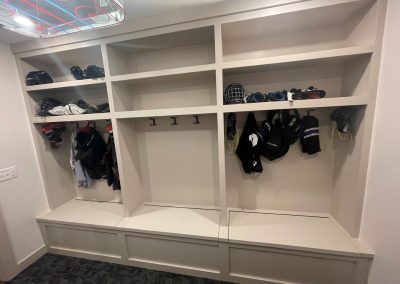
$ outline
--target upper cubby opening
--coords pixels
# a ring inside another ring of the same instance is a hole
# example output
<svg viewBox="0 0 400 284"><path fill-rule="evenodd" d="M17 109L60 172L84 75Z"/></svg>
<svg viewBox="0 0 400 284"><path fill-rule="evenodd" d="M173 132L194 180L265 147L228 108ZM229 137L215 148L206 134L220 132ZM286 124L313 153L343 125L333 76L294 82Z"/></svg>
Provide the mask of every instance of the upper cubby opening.
<svg viewBox="0 0 400 284"><path fill-rule="evenodd" d="M357 54L359 55L344 56L325 59L318 59L286 63L235 68L224 70L224 88L233 83L238 83L243 85L246 95L256 92L260 92L264 94L285 90L289 91L293 88L300 89L305 89L312 86L326 91L326 96L320 100L325 100L330 98L345 97L366 96L370 95L369 83L370 73L371 54Z"/></svg>
<svg viewBox="0 0 400 284"><path fill-rule="evenodd" d="M354 1L345 3L331 5L305 10L296 11L288 13L224 24L222 26L223 48L223 58L224 62L253 59L294 54L358 46L373 45L375 40L377 17L377 4L373 1Z"/></svg>
<svg viewBox="0 0 400 284"><path fill-rule="evenodd" d="M25 76L32 71L46 71L52 78L55 83L59 82L76 81L76 80L71 73L70 68L73 66L78 66L82 68L86 68L90 65L95 65L103 68L103 63L101 49L100 45L93 46L76 49L27 57L21 58L21 67L22 75Z"/></svg>
<svg viewBox="0 0 400 284"><path fill-rule="evenodd" d="M108 55L111 75L119 75L142 72L200 65L211 64L215 62L214 31L213 27L208 27L188 30L165 34L143 38L139 38L120 42L113 43L108 45Z"/></svg>
<svg viewBox="0 0 400 284"><path fill-rule="evenodd" d="M207 106L216 105L216 90L215 71L201 72L151 78L113 82L113 92L115 107L117 111L124 111L143 110L158 109L188 107Z"/></svg>

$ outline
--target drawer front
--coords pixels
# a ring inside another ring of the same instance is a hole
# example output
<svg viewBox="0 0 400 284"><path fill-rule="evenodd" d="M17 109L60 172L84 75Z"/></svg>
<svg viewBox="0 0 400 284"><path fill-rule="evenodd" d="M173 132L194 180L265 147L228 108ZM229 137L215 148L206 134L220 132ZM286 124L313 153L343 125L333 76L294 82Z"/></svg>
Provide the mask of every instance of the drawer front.
<svg viewBox="0 0 400 284"><path fill-rule="evenodd" d="M291 254L285 251L280 252L274 251L262 251L232 247L229 249L230 271L230 275L234 277L238 277L250 279L266 280L280 282L306 283L309 284L349 284L353 283L354 275L357 263L350 260L338 260L301 255Z"/></svg>
<svg viewBox="0 0 400 284"><path fill-rule="evenodd" d="M178 268L199 270L200 271L215 273L219 273L219 246L215 244L185 240L183 239L176 240L153 236L148 236L126 235L126 241L128 249L128 259L133 261L144 262L159 265L164 265Z"/></svg>
<svg viewBox="0 0 400 284"><path fill-rule="evenodd" d="M119 239L117 233L99 230L85 229L78 227L63 227L59 226L45 225L45 230L46 232L48 245L50 249L64 250L69 251L75 251L81 253L86 253L115 258L121 258Z"/></svg>

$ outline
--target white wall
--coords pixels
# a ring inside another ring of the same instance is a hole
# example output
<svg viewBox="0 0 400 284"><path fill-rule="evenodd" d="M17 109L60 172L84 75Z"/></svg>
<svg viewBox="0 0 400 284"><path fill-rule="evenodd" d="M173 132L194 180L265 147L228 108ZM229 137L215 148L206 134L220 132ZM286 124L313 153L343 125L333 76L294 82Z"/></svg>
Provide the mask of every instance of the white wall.
<svg viewBox="0 0 400 284"><path fill-rule="evenodd" d="M33 140L23 101L17 70L17 66L9 46L0 43L0 157L0 169L12 166L17 166L19 178L0 183L0 217L2 214L12 245L12 250L14 253L16 261L19 262L43 246L43 241L35 219L37 215L48 210L48 207L34 149ZM5 234L4 230L0 230L0 234Z"/></svg>
<svg viewBox="0 0 400 284"><path fill-rule="evenodd" d="M400 0L389 0L388 12L384 39L383 52L374 129L366 195L366 202L364 208L363 219L360 238L372 247L376 255L370 274L369 284L400 284L400 176L400 121L399 117L400 111L400 36Z"/></svg>

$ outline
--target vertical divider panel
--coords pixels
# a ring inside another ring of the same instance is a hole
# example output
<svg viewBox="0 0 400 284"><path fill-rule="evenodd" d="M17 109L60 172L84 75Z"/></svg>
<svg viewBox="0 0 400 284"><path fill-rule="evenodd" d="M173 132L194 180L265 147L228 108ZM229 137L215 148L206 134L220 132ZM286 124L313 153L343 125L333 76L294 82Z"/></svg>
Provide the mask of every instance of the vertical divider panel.
<svg viewBox="0 0 400 284"><path fill-rule="evenodd" d="M105 73L105 78L107 90L108 102L109 102L111 117L115 112L115 107L113 97L111 81L110 68L108 56L107 52L107 48L105 44L101 44L101 50L103 62Z"/></svg>
<svg viewBox="0 0 400 284"><path fill-rule="evenodd" d="M221 24L215 24L214 27L214 32L216 71L216 84L217 106L217 114L218 136L219 174L220 202L221 211L220 234L220 238L227 239L227 225L227 207L226 184L225 156L225 145L224 138L225 140L224 129L224 114L222 109L223 105L223 82L222 59L222 29Z"/></svg>
<svg viewBox="0 0 400 284"><path fill-rule="evenodd" d="M130 216L145 200L146 195L143 191L143 188L141 178L140 165L139 161L137 140L135 131L127 124L132 123L129 119L119 120L113 117L112 120L115 144L119 170L122 191L122 195L125 212L125 216Z"/></svg>

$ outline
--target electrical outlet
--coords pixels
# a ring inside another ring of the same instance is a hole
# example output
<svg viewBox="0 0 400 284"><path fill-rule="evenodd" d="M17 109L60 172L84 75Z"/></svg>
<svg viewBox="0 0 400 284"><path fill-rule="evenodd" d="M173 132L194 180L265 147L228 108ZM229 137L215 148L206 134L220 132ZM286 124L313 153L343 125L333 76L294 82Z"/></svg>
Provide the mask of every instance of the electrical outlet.
<svg viewBox="0 0 400 284"><path fill-rule="evenodd" d="M0 182L15 178L17 178L17 170L15 166L12 167L0 170Z"/></svg>

